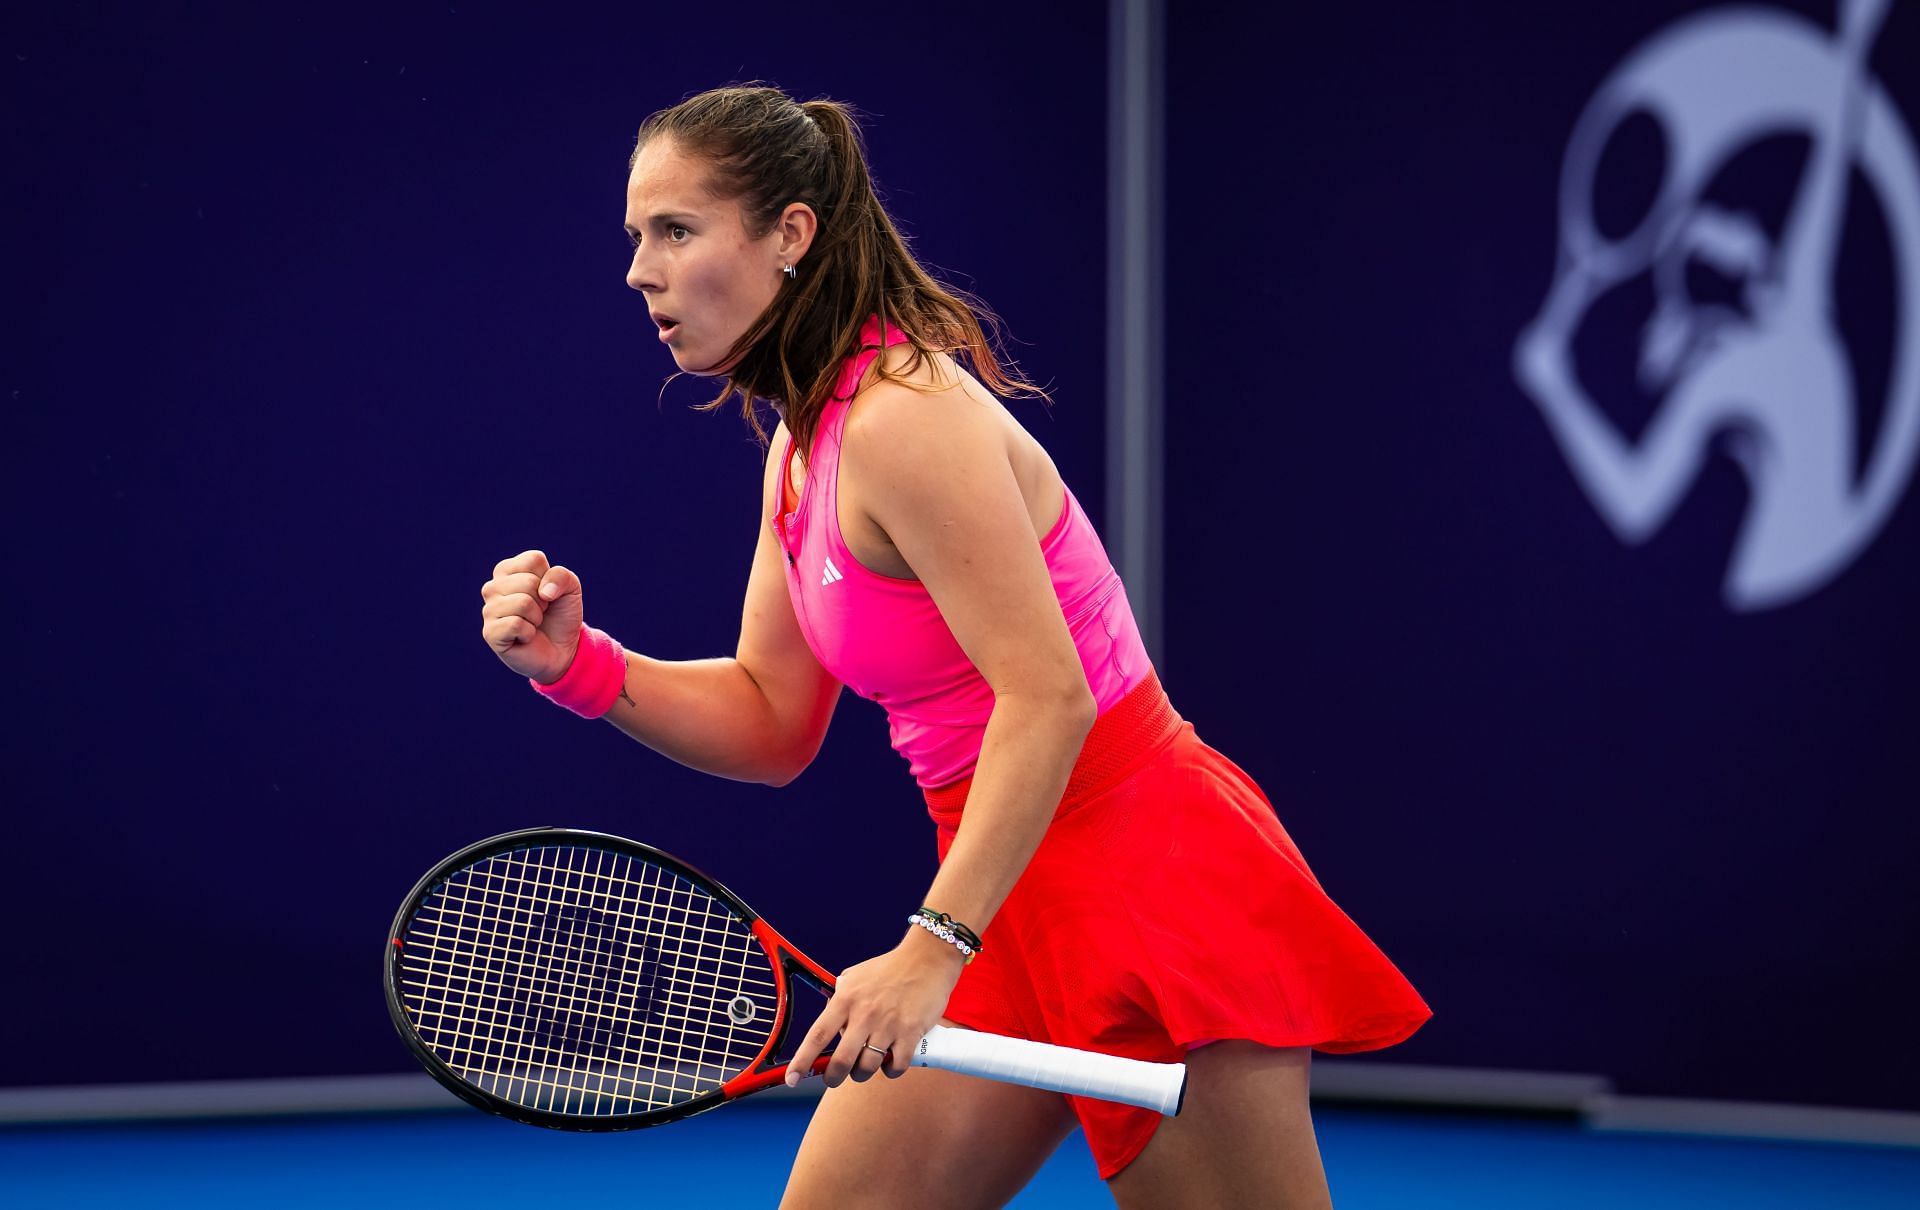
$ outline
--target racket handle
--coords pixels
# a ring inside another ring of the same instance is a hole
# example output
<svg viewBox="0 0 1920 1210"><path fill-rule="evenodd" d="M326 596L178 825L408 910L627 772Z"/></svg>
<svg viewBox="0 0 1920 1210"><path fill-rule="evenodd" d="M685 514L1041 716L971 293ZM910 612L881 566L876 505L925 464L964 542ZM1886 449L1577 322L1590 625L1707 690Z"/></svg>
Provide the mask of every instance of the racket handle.
<svg viewBox="0 0 1920 1210"><path fill-rule="evenodd" d="M1171 1116L1178 1115L1184 1095L1187 1068L1181 1063L1154 1063L952 1027L934 1026L918 1045L911 1065L951 1071L1054 1091L1129 1104Z"/></svg>

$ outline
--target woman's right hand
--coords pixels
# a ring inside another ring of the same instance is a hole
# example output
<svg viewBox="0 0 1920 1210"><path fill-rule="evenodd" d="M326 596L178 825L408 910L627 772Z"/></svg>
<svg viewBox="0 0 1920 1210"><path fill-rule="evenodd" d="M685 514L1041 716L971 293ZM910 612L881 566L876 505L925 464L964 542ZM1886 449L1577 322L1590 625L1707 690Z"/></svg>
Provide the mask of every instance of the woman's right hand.
<svg viewBox="0 0 1920 1210"><path fill-rule="evenodd" d="M509 669L547 685L559 679L567 670L575 655L583 623L582 586L577 576L562 566L550 566L543 551L530 550L496 564L492 578L483 585L483 638Z"/></svg>

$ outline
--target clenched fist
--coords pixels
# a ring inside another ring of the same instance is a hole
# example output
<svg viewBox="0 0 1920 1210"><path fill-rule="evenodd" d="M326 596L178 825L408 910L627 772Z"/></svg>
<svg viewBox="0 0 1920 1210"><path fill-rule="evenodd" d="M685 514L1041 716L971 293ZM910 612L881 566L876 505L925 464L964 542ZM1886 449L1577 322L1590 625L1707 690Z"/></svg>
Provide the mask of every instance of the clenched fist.
<svg viewBox="0 0 1920 1210"><path fill-rule="evenodd" d="M515 672L547 685L558 680L567 670L574 657L583 625L582 587L577 575L562 566L551 566L543 551L530 550L496 564L492 578L482 586L482 637L505 664Z"/></svg>

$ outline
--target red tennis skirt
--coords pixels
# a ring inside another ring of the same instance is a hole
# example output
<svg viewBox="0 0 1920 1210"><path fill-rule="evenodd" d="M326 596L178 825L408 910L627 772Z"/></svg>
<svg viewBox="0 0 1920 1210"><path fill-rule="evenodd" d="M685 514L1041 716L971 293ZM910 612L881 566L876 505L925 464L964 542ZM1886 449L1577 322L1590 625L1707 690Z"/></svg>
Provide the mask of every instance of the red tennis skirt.
<svg viewBox="0 0 1920 1210"><path fill-rule="evenodd" d="M1431 1017L1431 1010L1396 967L1327 896L1260 790L1240 768L1199 740L1152 675L1095 722L1049 829L949 1000L946 1016L965 1027L1153 1061L1180 1061L1191 1048L1230 1038L1339 1054L1376 1049L1402 1042ZM1103 1178L1115 1175L1143 1150L1161 1118L1152 1111L1070 1096ZM970 779L925 792L943 861L960 824Z"/></svg>

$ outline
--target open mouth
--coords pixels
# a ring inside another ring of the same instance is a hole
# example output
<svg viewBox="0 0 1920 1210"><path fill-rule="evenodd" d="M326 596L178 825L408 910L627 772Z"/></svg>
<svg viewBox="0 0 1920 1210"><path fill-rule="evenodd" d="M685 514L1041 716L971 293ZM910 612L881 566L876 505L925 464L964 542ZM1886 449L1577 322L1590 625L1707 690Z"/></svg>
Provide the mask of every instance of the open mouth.
<svg viewBox="0 0 1920 1210"><path fill-rule="evenodd" d="M663 342L669 341L679 330L680 322L673 317L662 314L656 314L651 316L659 327L659 339Z"/></svg>

